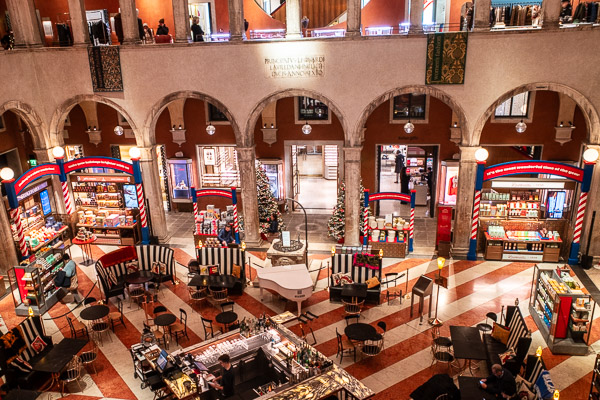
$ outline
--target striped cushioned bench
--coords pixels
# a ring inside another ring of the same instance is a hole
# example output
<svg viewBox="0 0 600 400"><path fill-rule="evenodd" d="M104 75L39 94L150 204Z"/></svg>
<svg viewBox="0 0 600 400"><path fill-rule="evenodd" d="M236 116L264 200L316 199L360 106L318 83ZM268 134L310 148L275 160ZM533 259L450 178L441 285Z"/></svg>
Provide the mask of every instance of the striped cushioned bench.
<svg viewBox="0 0 600 400"><path fill-rule="evenodd" d="M524 377L528 382L535 383L541 374L546 368L542 358L534 355L528 355L527 358L526 367Z"/></svg>
<svg viewBox="0 0 600 400"><path fill-rule="evenodd" d="M23 320L19 325L22 337L26 345L20 357L32 365L33 365L53 348L52 338L44 333L40 316L34 316ZM39 383L49 378L49 374L33 371L26 373L10 365L7 365L7 359L4 348L0 346L0 369L5 375L6 382L10 387L14 387L18 386L24 389L35 389ZM39 354L33 349L31 345L39 335L47 345Z"/></svg>
<svg viewBox="0 0 600 400"><path fill-rule="evenodd" d="M518 374L522 364L528 352L531 342L531 336L524 319L518 306L508 306L506 309L506 316L505 321L509 321L507 326L510 330L509 336L506 345L492 338L490 333L483 336L487 351L488 369L491 375L491 366L494 364L501 364L499 354L503 353L510 348L514 350L516 354L515 358L506 362L504 366L514 375Z"/></svg>
<svg viewBox="0 0 600 400"><path fill-rule="evenodd" d="M353 266L353 254L336 254L332 257L331 268L331 275L339 273L349 274L354 282L359 283L364 283L369 279L375 276L381 281L381 263L378 269L373 269L365 267ZM342 287L333 285L332 277L330 275L330 301L341 301L341 297ZM379 286L367 290L367 301L379 304L381 287Z"/></svg>
<svg viewBox="0 0 600 400"><path fill-rule="evenodd" d="M133 260L138 260L138 269L146 271L151 271L153 262L160 262L166 264L166 272L161 281L170 280L174 282L175 275L174 258L174 253L172 249L168 247L160 245L137 245L135 248L135 256L131 257L124 261L107 266L106 265L107 260L111 260L111 252L103 256L96 262L96 271L104 293L106 300L115 296L124 295L124 278L127 273L127 264ZM110 278L111 272L117 280L116 285ZM115 251L121 251L121 249Z"/></svg>
<svg viewBox="0 0 600 400"><path fill-rule="evenodd" d="M233 266L237 265L241 267L239 282L234 288L234 293L242 294L246 282L245 263L245 252L238 248L210 248L205 247L198 249L196 249L197 259L200 265L219 265L219 274L224 275L232 275Z"/></svg>

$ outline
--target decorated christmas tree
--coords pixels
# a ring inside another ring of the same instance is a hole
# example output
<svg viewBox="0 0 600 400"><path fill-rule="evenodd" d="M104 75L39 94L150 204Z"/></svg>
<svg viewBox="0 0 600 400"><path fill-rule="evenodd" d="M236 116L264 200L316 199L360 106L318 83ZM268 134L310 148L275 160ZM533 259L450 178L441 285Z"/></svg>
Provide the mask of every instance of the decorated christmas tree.
<svg viewBox="0 0 600 400"><path fill-rule="evenodd" d="M334 207L333 214L329 220L328 225L328 235L339 241L340 239L344 238L345 234L345 182L342 181L338 189L337 203ZM360 189L360 217L359 219L360 233L363 234L363 228L364 198L364 188L361 182Z"/></svg>
<svg viewBox="0 0 600 400"><path fill-rule="evenodd" d="M278 208L278 204L271 191L269 180L259 161L257 161L256 168L256 177L258 197L259 228L261 233L266 233L268 232L274 215L276 215L278 222L278 230L280 231L286 228L283 222L282 216Z"/></svg>

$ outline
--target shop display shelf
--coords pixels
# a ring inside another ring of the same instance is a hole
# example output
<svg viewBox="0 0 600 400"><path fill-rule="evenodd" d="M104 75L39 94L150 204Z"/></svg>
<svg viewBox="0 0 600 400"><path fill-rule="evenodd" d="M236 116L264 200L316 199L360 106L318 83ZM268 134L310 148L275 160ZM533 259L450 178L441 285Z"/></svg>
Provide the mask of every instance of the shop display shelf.
<svg viewBox="0 0 600 400"><path fill-rule="evenodd" d="M42 248L44 246L56 239L58 237L69 228L67 226L63 226L59 231L56 231L52 238L48 239L43 242L42 242L37 246L31 249L32 252L35 252Z"/></svg>

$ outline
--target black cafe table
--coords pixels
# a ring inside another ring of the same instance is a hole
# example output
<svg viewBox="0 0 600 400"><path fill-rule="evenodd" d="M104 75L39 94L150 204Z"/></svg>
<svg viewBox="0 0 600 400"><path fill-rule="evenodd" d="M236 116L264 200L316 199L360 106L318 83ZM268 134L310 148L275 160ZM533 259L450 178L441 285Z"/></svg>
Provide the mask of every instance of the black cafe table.
<svg viewBox="0 0 600 400"><path fill-rule="evenodd" d="M128 285L135 284L144 284L151 281L154 277L154 274L150 271L136 271L125 276L125 281Z"/></svg>
<svg viewBox="0 0 600 400"><path fill-rule="evenodd" d="M344 332L348 338L352 341L358 341L363 342L367 340L378 340L378 334L376 330L372 325L364 323L355 323L349 325L345 328Z"/></svg>
<svg viewBox="0 0 600 400"><path fill-rule="evenodd" d="M88 341L81 339L64 338L62 341L57 344L43 357L36 362L32 367L34 371L50 373L52 377L51 379L50 388L56 382L62 371L73 358L76 355L84 348Z"/></svg>
<svg viewBox="0 0 600 400"><path fill-rule="evenodd" d="M156 316L154 320L155 325L163 327L163 333L165 336L165 346L168 350L168 346L167 333L166 327L171 325L175 323L177 319L177 318L174 314L170 313L167 312Z"/></svg>
<svg viewBox="0 0 600 400"><path fill-rule="evenodd" d="M472 360L480 361L487 359L486 349L480 335L480 331L476 327L460 326L450 326L450 334L455 358L467 360L469 369L472 375L473 369L472 364Z"/></svg>
<svg viewBox="0 0 600 400"><path fill-rule="evenodd" d="M97 304L83 309L80 314L80 318L87 321L92 321L99 320L105 317L109 314L110 310L108 306L103 304Z"/></svg>
<svg viewBox="0 0 600 400"><path fill-rule="evenodd" d="M233 289L236 283L240 280L232 275L201 275L197 274L192 278L188 284L188 286L201 287L208 287Z"/></svg>
<svg viewBox="0 0 600 400"><path fill-rule="evenodd" d="M479 385L479 381L483 378L474 377L458 376L458 383L461 396L461 400L491 400L496 398L491 394L482 389Z"/></svg>
<svg viewBox="0 0 600 400"><path fill-rule="evenodd" d="M343 285L341 295L342 297L347 298L357 299L361 300L366 299L367 295L367 285L364 283L354 283L348 284Z"/></svg>
<svg viewBox="0 0 600 400"><path fill-rule="evenodd" d="M238 314L232 311L225 311L220 313L215 316L215 320L226 328L233 323L238 319Z"/></svg>
<svg viewBox="0 0 600 400"><path fill-rule="evenodd" d="M10 391L4 396L3 395L3 400L36 400L40 393L35 391L29 390L18 389L14 389Z"/></svg>

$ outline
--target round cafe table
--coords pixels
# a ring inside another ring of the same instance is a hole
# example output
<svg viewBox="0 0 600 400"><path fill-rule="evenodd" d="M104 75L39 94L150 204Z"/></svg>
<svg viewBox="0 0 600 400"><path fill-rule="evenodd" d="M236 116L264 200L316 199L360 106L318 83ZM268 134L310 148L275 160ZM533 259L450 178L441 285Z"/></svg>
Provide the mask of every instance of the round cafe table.
<svg viewBox="0 0 600 400"><path fill-rule="evenodd" d="M226 311L220 313L216 315L215 320L226 328L233 323L238 319L238 314L232 311Z"/></svg>
<svg viewBox="0 0 600 400"><path fill-rule="evenodd" d="M151 271L138 271L126 275L125 278L125 282L130 285L133 284L144 284L151 281L153 279L153 275Z"/></svg>
<svg viewBox="0 0 600 400"><path fill-rule="evenodd" d="M364 323L355 323L347 326L344 331L349 340L356 341L360 341L373 340L377 339L377 332L375 328L371 325Z"/></svg>
<svg viewBox="0 0 600 400"><path fill-rule="evenodd" d="M155 325L163 327L163 332L165 339L165 346L168 350L168 339L166 327L171 325L175 323L177 319L177 318L174 314L170 313L162 313L164 314L157 315L154 319L154 321Z"/></svg>
<svg viewBox="0 0 600 400"><path fill-rule="evenodd" d="M96 236L93 236L88 239L83 240L76 238L72 239L72 243L81 247L83 256L83 260L80 265L88 266L93 264L94 262L92 255L91 245L97 240Z"/></svg>
<svg viewBox="0 0 600 400"><path fill-rule="evenodd" d="M86 308L81 311L80 316L81 319L88 321L100 320L108 315L110 310L108 306L103 304L98 304Z"/></svg>

